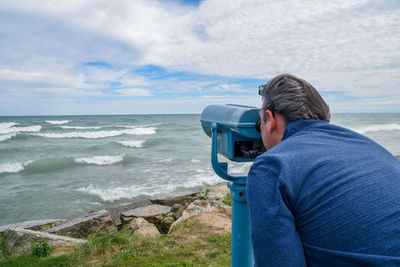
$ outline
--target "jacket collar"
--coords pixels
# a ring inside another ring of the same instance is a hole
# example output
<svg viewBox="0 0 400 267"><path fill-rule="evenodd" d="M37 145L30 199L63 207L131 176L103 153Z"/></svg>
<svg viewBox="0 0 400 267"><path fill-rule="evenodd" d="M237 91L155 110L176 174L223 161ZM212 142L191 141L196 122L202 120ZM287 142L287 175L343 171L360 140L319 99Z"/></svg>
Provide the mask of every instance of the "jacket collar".
<svg viewBox="0 0 400 267"><path fill-rule="evenodd" d="M284 133L282 139L282 141L291 136L307 128L312 127L316 127L322 125L328 124L329 123L323 120L308 119L310 120L302 119L298 119L300 120L291 121L286 125Z"/></svg>

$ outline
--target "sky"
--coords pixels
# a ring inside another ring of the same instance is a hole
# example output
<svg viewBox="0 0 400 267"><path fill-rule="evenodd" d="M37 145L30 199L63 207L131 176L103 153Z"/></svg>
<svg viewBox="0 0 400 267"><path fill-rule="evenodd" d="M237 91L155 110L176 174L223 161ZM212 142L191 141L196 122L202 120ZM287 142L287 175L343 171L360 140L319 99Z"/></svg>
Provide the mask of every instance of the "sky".
<svg viewBox="0 0 400 267"><path fill-rule="evenodd" d="M335 0L331 1L291 0L272 1L268 0L213 0L195 1L173 0L52 0L0 0L0 116L29 115L132 114L200 113L207 105L232 103L259 107L261 103L257 87L280 73L290 73L309 81L323 96L333 113L354 112L400 112L400 0Z"/></svg>

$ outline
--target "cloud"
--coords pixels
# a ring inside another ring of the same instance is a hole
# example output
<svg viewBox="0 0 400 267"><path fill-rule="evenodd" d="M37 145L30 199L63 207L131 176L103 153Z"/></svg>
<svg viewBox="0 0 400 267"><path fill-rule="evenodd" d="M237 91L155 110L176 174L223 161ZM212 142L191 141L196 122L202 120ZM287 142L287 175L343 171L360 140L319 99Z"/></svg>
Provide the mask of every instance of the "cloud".
<svg viewBox="0 0 400 267"><path fill-rule="evenodd" d="M145 89L132 88L130 89L119 89L114 91L116 92L123 95L128 96L150 96L152 95L150 91Z"/></svg>
<svg viewBox="0 0 400 267"><path fill-rule="evenodd" d="M326 94L339 93L331 105L340 110L346 103L345 97L351 97L361 110L367 108L366 99L376 99L375 105L381 105L383 109L386 102L381 97L396 100L400 98L400 53L400 2L396 0L312 1L206 0L195 6L181 4L177 1L140 0L134 1L115 0L111 2L90 0L72 1L47 1L31 0L19 1L3 0L0 4L0 23L7 26L0 29L2 35L0 57L2 65L0 72L0 88L17 84L33 88L65 88L66 92L85 92L89 90L105 93L107 88L122 95L151 94L148 88L156 88L165 99L175 97L179 93L218 97L220 93L253 94L259 80L264 81L279 73L289 72L308 80L319 90ZM135 72L140 66L158 66L170 73L183 73L178 78L164 73L158 77ZM104 62L105 64L84 65L85 62ZM242 82L250 79L253 83Z"/></svg>

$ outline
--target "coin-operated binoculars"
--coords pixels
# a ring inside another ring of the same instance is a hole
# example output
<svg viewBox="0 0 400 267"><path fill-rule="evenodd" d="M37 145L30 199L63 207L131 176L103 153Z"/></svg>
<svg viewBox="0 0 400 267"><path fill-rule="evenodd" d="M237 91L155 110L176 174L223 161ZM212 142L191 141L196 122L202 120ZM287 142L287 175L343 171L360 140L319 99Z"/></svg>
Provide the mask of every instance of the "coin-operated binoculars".
<svg viewBox="0 0 400 267"><path fill-rule="evenodd" d="M246 186L247 174L240 176L235 176L228 174L228 163L218 161L218 153L224 156L229 160L237 162L245 162L254 161L254 159L265 151L259 129L260 125L260 119L258 111L255 107L229 104L227 105L211 105L206 107L203 111L201 117L202 128L207 135L212 138L211 159L213 168L217 175L226 180L229 181L228 185L232 199L232 244L231 263L232 267L254 266L254 262L250 236L250 230L249 215L246 197Z"/></svg>

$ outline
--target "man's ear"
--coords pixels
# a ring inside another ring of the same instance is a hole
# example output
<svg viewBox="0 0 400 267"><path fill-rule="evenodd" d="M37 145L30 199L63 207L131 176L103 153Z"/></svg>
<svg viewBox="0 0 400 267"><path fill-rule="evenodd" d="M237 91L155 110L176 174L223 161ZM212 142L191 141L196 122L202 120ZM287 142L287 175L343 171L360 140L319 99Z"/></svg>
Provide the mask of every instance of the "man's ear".
<svg viewBox="0 0 400 267"><path fill-rule="evenodd" d="M274 116L272 112L270 110L266 110L265 113L266 118L267 116L267 121L268 131L270 134L274 131L276 130L277 126L277 116Z"/></svg>

